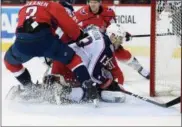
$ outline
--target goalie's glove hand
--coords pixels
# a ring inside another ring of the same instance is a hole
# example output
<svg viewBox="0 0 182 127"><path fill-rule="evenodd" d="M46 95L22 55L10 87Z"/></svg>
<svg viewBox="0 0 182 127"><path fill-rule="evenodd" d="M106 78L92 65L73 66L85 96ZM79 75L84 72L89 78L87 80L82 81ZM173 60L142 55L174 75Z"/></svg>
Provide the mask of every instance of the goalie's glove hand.
<svg viewBox="0 0 182 127"><path fill-rule="evenodd" d="M98 98L98 93L96 85L97 84L92 81L92 80L89 80L85 81L82 85L82 87L85 93L85 99L88 100L93 100Z"/></svg>
<svg viewBox="0 0 182 127"><path fill-rule="evenodd" d="M47 89L55 83L56 83L56 82L60 84L60 76L51 74L50 75L46 75L43 79L44 88L48 88Z"/></svg>
<svg viewBox="0 0 182 127"><path fill-rule="evenodd" d="M132 38L131 34L127 32L125 32L125 35L126 41L130 41Z"/></svg>
<svg viewBox="0 0 182 127"><path fill-rule="evenodd" d="M90 44L92 42L92 38L88 33L84 33L81 29L81 33L79 37L76 41L76 43L79 47L83 47Z"/></svg>

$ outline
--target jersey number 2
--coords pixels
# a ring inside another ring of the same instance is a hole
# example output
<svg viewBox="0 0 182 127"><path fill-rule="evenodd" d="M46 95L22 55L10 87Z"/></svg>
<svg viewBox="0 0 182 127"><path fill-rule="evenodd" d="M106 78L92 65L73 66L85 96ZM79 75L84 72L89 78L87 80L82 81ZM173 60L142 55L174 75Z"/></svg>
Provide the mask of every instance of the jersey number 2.
<svg viewBox="0 0 182 127"><path fill-rule="evenodd" d="M27 19L31 17L35 16L35 15L37 11L37 6L30 6L32 7L28 7L26 10L27 15L26 18Z"/></svg>

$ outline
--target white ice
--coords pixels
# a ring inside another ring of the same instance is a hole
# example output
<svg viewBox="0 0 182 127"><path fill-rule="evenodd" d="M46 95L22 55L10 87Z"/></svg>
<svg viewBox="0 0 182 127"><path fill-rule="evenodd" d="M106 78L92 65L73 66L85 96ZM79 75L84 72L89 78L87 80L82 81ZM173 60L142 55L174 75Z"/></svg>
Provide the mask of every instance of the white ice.
<svg viewBox="0 0 182 127"><path fill-rule="evenodd" d="M6 70L4 65L2 62L2 126L21 126L32 126L36 125L47 126L62 126L60 125L87 126L101 125L106 126L116 126L114 125L123 126L181 126L181 119L180 106L179 104L175 106L168 108L163 108L137 99L130 96L127 96L126 102L122 104L106 103L100 102L99 108L94 108L93 104L84 104L80 105L76 104L68 105L60 105L62 106L47 104L35 104L15 102L9 102L4 100L6 94L11 87L11 86L19 84L10 72ZM128 90L138 94L145 97L149 97L149 82L140 76L136 72L131 69L127 72L125 71L127 67L121 65L124 71L124 74L130 73L133 75L129 77L126 75L125 82L125 86ZM47 67L42 64L42 60L35 58L28 62L24 64L29 70L32 76L33 81L36 82L37 78L40 81L46 68ZM149 59L145 57L137 57L143 65L147 68L149 68ZM161 98L153 98L158 101ZM165 99L169 100L170 98Z"/></svg>

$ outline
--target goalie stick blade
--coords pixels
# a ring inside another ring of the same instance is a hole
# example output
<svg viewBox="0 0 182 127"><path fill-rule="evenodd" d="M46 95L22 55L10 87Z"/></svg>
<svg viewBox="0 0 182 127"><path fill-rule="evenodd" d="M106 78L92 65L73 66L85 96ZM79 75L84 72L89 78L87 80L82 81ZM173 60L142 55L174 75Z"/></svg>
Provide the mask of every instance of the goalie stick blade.
<svg viewBox="0 0 182 127"><path fill-rule="evenodd" d="M180 103L181 99L181 95L180 97L178 97L173 100L166 103L165 105L167 108L177 104Z"/></svg>

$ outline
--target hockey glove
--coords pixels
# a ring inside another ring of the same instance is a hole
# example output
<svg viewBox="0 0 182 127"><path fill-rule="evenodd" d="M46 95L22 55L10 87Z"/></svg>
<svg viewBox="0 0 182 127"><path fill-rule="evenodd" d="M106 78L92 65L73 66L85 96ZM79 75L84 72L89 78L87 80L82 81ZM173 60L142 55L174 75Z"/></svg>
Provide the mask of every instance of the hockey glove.
<svg viewBox="0 0 182 127"><path fill-rule="evenodd" d="M97 84L92 81L92 80L89 80L85 81L82 85L82 87L85 93L85 99L88 100L92 100L97 98L98 97L98 93L96 85Z"/></svg>
<svg viewBox="0 0 182 127"><path fill-rule="evenodd" d="M29 18L25 20L23 24L23 29L24 27L25 32L30 33L34 32L34 31L38 26L39 24L31 18Z"/></svg>
<svg viewBox="0 0 182 127"><path fill-rule="evenodd" d="M125 35L126 41L130 41L132 38L130 33L126 32Z"/></svg>

